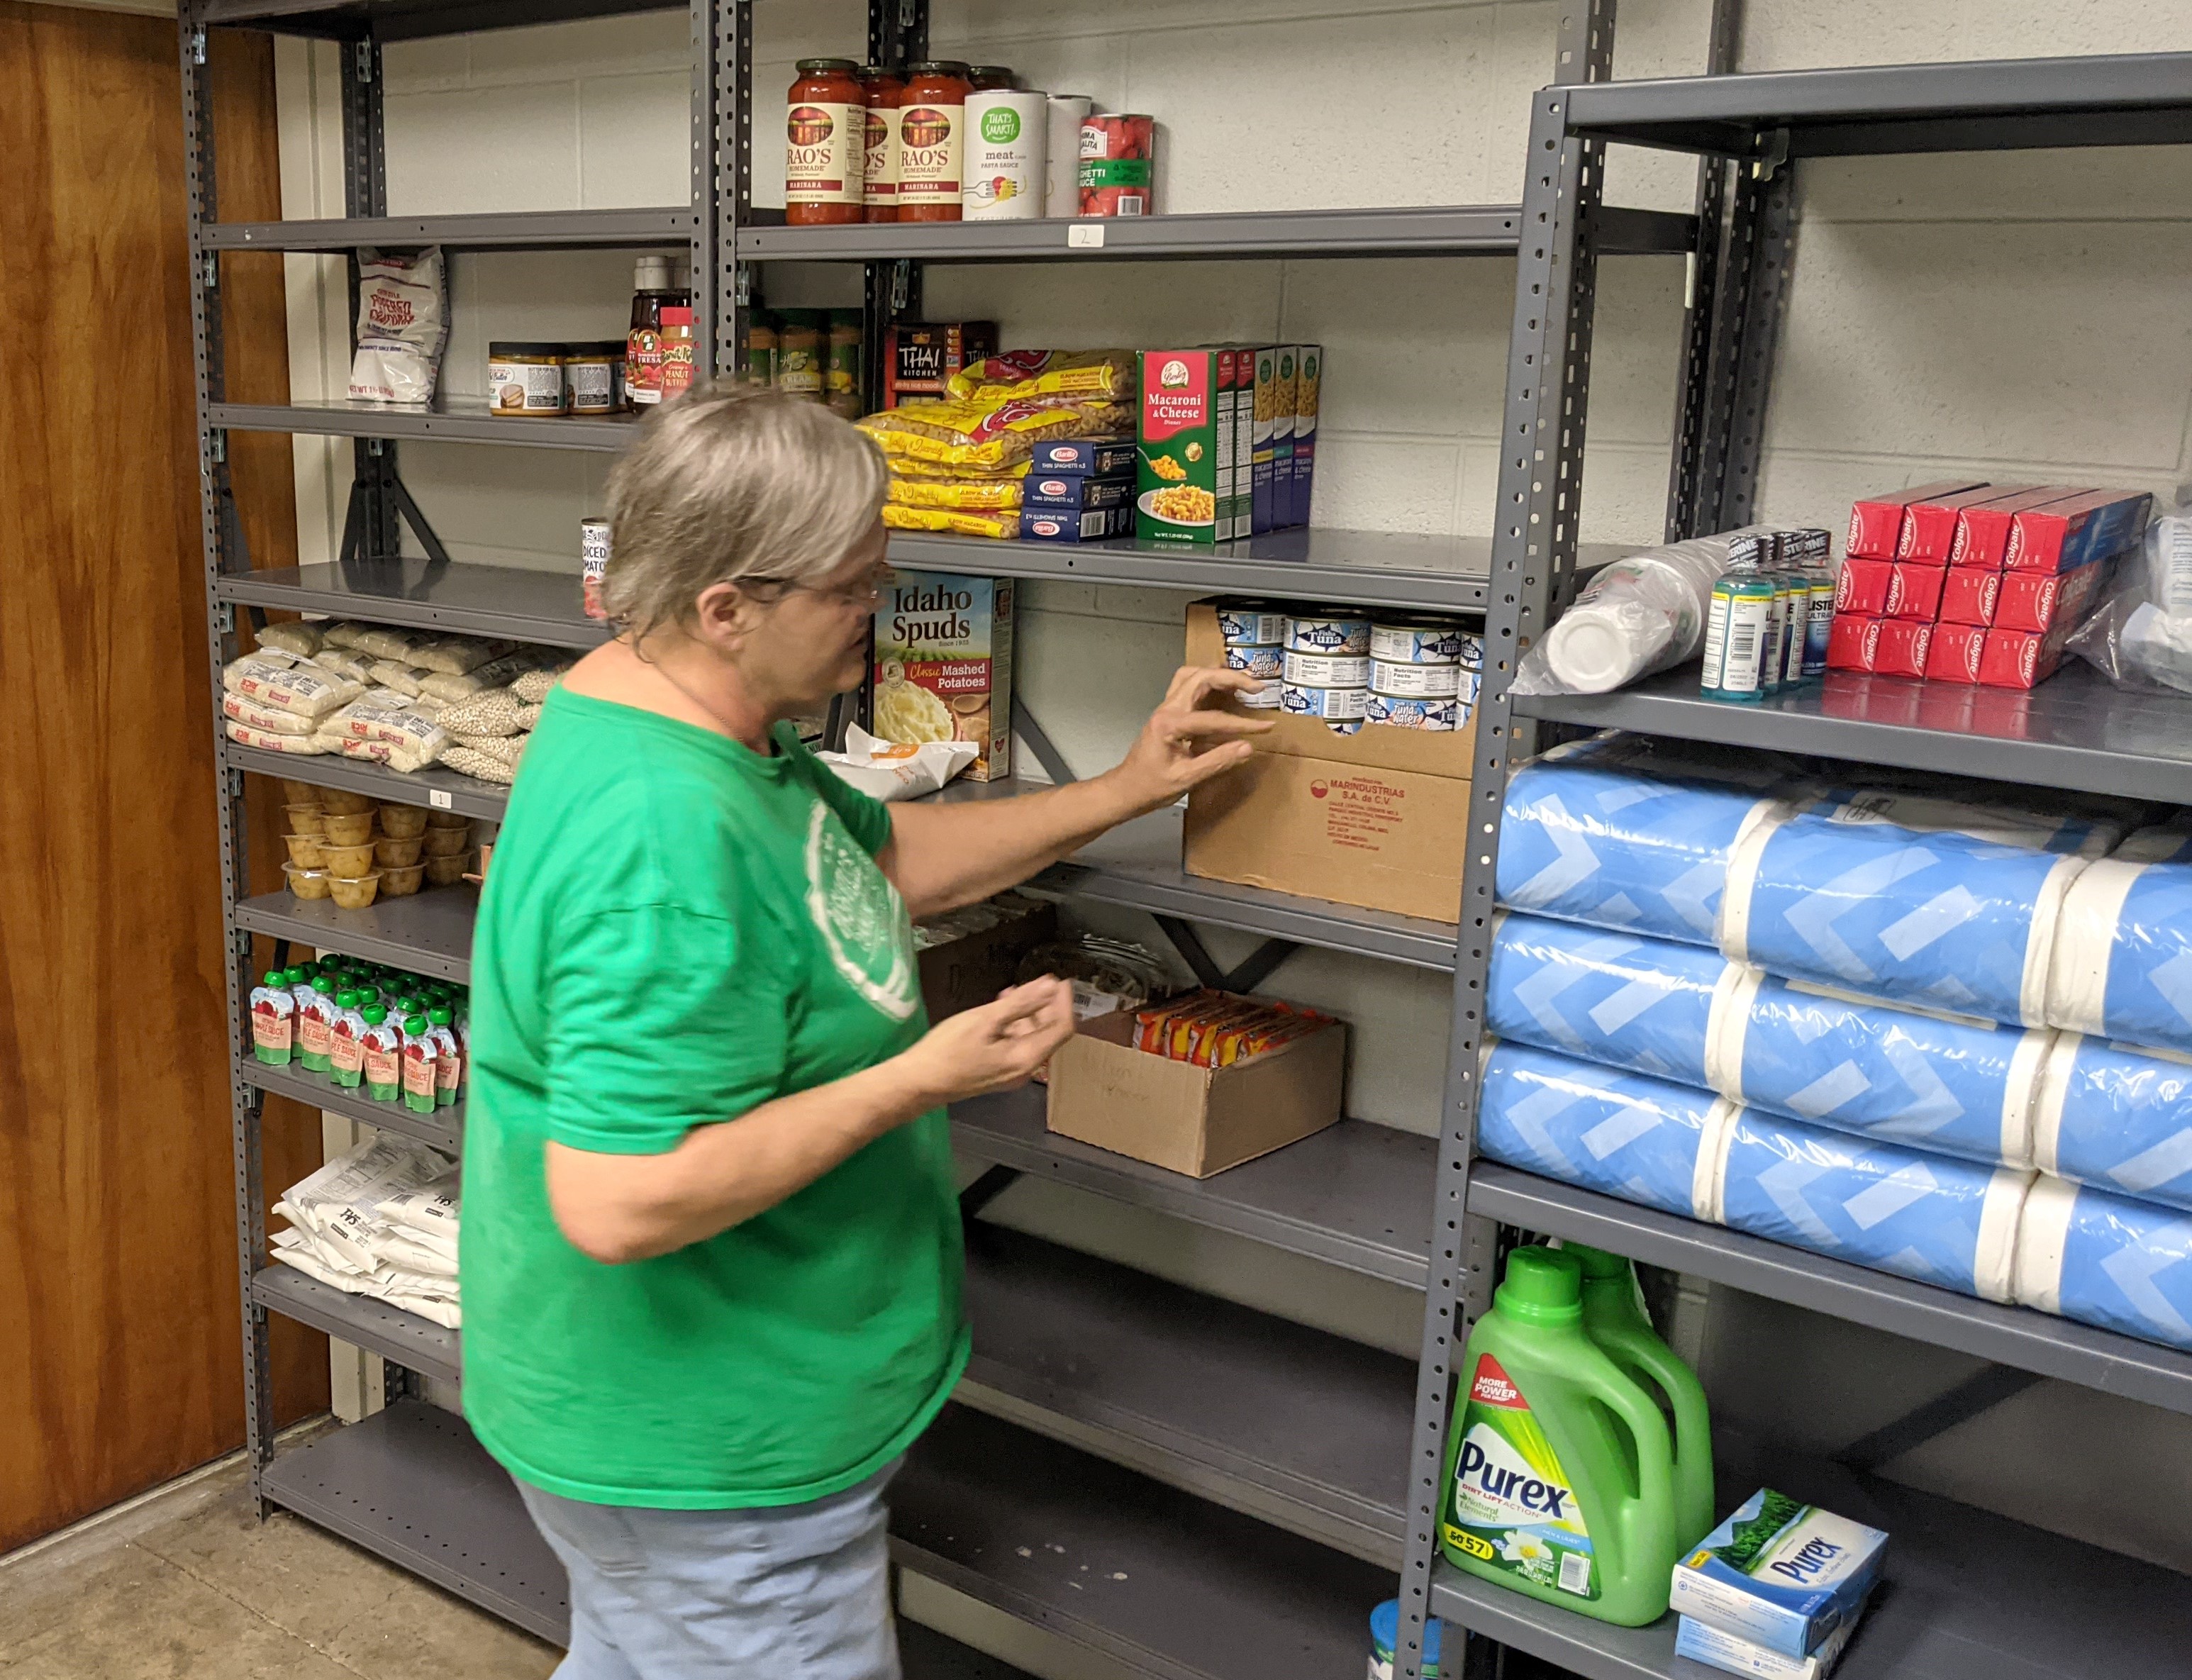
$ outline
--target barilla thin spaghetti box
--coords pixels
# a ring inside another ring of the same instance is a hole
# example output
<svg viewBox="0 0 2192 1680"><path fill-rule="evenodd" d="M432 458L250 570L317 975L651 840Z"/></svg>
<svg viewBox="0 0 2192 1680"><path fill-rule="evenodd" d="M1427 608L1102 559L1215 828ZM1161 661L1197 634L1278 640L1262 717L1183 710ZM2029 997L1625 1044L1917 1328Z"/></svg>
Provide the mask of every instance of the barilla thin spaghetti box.
<svg viewBox="0 0 2192 1680"><path fill-rule="evenodd" d="M1818 1650L1805 1657L1790 1657L1685 1616L1679 1620L1675 1654L1726 1671L1761 1680L1827 1680L1853 1634L1864 1606L1861 1602L1857 1613L1830 1635Z"/></svg>
<svg viewBox="0 0 2192 1680"><path fill-rule="evenodd" d="M977 757L964 774L971 781L1004 780L1011 774L1013 585L1011 580L930 573L896 572L875 614L873 733L882 740L905 746L957 740L977 744Z"/></svg>
<svg viewBox="0 0 2192 1680"><path fill-rule="evenodd" d="M1308 344L1297 346L1290 489L1284 525L1299 526L1309 524L1321 389L1321 346Z"/></svg>
<svg viewBox="0 0 2192 1680"><path fill-rule="evenodd" d="M1219 454L1215 418L1221 351L1204 349L1142 351L1136 534L1145 540L1207 546L1218 540Z"/></svg>
<svg viewBox="0 0 2192 1680"><path fill-rule="evenodd" d="M1763 1489L1753 1495L1674 1568L1670 1606L1682 1615L1786 1656L1801 1658L1817 1651L1843 1625L1854 1621L1880 1573L1887 1534Z"/></svg>

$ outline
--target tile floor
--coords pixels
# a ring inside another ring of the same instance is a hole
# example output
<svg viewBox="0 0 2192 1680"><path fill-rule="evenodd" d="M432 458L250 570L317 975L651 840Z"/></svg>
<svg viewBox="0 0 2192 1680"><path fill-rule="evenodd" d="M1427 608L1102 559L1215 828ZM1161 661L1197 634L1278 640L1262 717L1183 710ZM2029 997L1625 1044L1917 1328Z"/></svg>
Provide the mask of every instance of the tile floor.
<svg viewBox="0 0 2192 1680"><path fill-rule="evenodd" d="M561 1652L285 1512L259 1523L237 1466L216 1472L151 1521L103 1537L98 1530L0 1568L0 1680L545 1680Z"/></svg>

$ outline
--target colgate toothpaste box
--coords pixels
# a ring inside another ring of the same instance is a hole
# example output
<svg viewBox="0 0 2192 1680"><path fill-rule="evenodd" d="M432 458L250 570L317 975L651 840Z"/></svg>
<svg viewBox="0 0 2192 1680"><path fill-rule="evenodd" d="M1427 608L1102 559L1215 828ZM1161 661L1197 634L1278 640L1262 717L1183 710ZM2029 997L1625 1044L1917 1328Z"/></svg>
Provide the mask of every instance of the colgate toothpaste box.
<svg viewBox="0 0 2192 1680"><path fill-rule="evenodd" d="M1904 510L1895 557L1899 563L1945 567L1949 563L1961 512L1967 507L1989 504L2022 494L2032 487L1991 485L1912 502Z"/></svg>
<svg viewBox="0 0 2192 1680"><path fill-rule="evenodd" d="M1830 670L1871 671L1881 625L1886 621L1876 616L1837 613L1830 628L1828 662Z"/></svg>
<svg viewBox="0 0 2192 1680"><path fill-rule="evenodd" d="M1994 627L1986 632L1987 639L1980 666L1978 681L1987 686L2029 690L2054 672L2060 665L2069 630L2042 631L2011 631Z"/></svg>
<svg viewBox="0 0 2192 1680"><path fill-rule="evenodd" d="M2086 494L2077 487L2056 486L2036 488L1997 500L1966 506L1959 511L1949 559L1951 566L2001 569L2006 557L2012 522L2018 512Z"/></svg>
<svg viewBox="0 0 2192 1680"><path fill-rule="evenodd" d="M1946 568L1928 563L1906 563L1900 562L1892 563L1886 616L1932 624L1938 617Z"/></svg>
<svg viewBox="0 0 2192 1680"><path fill-rule="evenodd" d="M2003 631L2047 631L2060 626L2068 631L2081 623L2098 594L2111 565L2104 562L2054 574L2012 570L1999 574L2001 589L1993 626Z"/></svg>
<svg viewBox="0 0 2192 1680"><path fill-rule="evenodd" d="M1852 558L1844 560L1836 579L1835 612L1877 617L1886 614L1894 568L1890 561Z"/></svg>
<svg viewBox="0 0 2192 1680"><path fill-rule="evenodd" d="M1997 570L1950 566L1945 572L1938 618L1944 625L1987 626L1994 622L2004 574Z"/></svg>
<svg viewBox="0 0 2192 1680"><path fill-rule="evenodd" d="M1978 481L1960 480L1915 487L1888 495L1858 500L1852 506L1846 545L1846 555L1860 558L1889 560L1895 558L1906 510L1915 502L1931 501L1984 487Z"/></svg>
<svg viewBox="0 0 2192 1680"><path fill-rule="evenodd" d="M1984 626L1944 623L1934 626L1924 674L1932 681L1967 684L1977 683L1988 631Z"/></svg>
<svg viewBox="0 0 2192 1680"><path fill-rule="evenodd" d="M1875 673L1915 677L1923 676L1935 624L1897 619L1881 620L1879 637L1874 649L1871 669Z"/></svg>
<svg viewBox="0 0 2192 1680"><path fill-rule="evenodd" d="M2018 513L2012 520L2005 564L2008 570L2049 573L2068 571L2112 556L2131 545L2144 530L2151 500L2150 494L2098 490Z"/></svg>

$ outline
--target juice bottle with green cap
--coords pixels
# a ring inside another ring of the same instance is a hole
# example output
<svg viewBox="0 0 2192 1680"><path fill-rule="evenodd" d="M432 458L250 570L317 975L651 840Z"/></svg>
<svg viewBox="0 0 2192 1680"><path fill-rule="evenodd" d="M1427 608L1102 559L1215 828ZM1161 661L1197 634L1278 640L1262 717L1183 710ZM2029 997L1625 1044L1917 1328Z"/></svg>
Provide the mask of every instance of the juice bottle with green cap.
<svg viewBox="0 0 2192 1680"><path fill-rule="evenodd" d="M1674 1471L1678 1550L1687 1551L1714 1528L1714 1479L1707 1399L1696 1375L1653 1329L1631 1261L1627 1258L1574 1243L1563 1243L1563 1251L1577 1257L1582 1267L1582 1301L1585 1334L1634 1381L1660 1397L1673 1420Z"/></svg>
<svg viewBox="0 0 2192 1680"><path fill-rule="evenodd" d="M402 1100L406 1107L414 1112L431 1114L436 1107L436 1066L440 1048L433 1037L431 1020L425 1013L415 1013L404 1020L402 1048Z"/></svg>
<svg viewBox="0 0 2192 1680"><path fill-rule="evenodd" d="M1447 1448L1438 1521L1441 1550L1458 1569L1504 1587L1618 1626L1644 1626L1666 1613L1679 1546L1672 1437L1654 1399L1591 1340L1584 1326L1582 1265L1574 1255L1532 1244L1513 1250L1491 1310L1474 1326L1458 1374L1462 1383Z"/></svg>
<svg viewBox="0 0 2192 1680"><path fill-rule="evenodd" d="M364 1092L370 1100L392 1102L400 1100L402 1044L400 1031L388 1023L386 1009L376 1003L361 1011L366 1029L362 1037Z"/></svg>

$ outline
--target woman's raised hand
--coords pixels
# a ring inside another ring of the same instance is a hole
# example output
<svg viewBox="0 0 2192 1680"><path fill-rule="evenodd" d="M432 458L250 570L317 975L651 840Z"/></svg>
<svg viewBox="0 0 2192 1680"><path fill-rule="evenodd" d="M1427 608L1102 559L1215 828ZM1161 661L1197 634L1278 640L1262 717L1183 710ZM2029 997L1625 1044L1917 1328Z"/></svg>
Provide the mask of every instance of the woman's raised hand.
<svg viewBox="0 0 2192 1680"><path fill-rule="evenodd" d="M1270 731L1273 723L1209 706L1213 699L1259 689L1264 685L1244 672L1207 666L1183 666L1175 672L1165 696L1118 767L1109 773L1139 810L1154 810L1173 803L1197 785L1247 762L1253 751L1247 738Z"/></svg>

